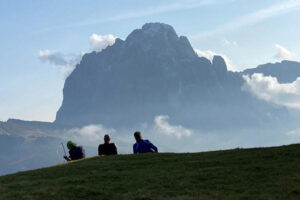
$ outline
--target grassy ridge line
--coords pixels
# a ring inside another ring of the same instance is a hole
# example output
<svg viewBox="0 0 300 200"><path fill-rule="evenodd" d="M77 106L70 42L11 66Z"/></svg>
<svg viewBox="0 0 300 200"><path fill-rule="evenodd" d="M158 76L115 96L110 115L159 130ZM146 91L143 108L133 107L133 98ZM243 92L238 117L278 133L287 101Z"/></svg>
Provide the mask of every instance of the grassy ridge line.
<svg viewBox="0 0 300 200"><path fill-rule="evenodd" d="M104 199L133 199L137 200L164 199L184 200L199 199L300 199L300 144L287 146L267 148L243 149L198 153L176 154L155 154L133 155L123 155L107 157L96 157L52 167L9 175L0 177L0 199L6 200L37 199L49 200Z"/></svg>

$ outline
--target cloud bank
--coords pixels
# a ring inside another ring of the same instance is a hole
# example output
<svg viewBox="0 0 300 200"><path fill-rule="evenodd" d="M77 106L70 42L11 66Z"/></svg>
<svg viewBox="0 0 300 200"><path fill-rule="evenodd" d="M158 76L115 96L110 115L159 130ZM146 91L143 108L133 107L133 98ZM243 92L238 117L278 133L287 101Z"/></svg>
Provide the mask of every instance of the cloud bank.
<svg viewBox="0 0 300 200"><path fill-rule="evenodd" d="M154 120L154 131L155 129L158 133L163 134L169 136L174 136L178 138L179 140L181 137L190 136L191 136L193 132L190 130L185 128L180 125L173 125L169 124L168 119L169 121L169 116L165 115L158 115L160 116L156 116Z"/></svg>
<svg viewBox="0 0 300 200"><path fill-rule="evenodd" d="M92 51L101 51L107 47L108 46L110 46L114 44L116 39L112 34L104 35L100 35L93 33L90 37L90 44Z"/></svg>
<svg viewBox="0 0 300 200"><path fill-rule="evenodd" d="M111 142L116 143L117 147L119 153L123 154L132 152L132 145L134 141L133 136L129 134L128 130L117 131L113 128L109 128L105 127L101 124L93 124L85 126L78 128L74 128L62 131L55 133L55 137L57 137L66 142L70 139L79 145L84 147L88 156L93 156L97 155L97 151L98 145L104 143L103 139L105 134L109 134L111 138Z"/></svg>
<svg viewBox="0 0 300 200"><path fill-rule="evenodd" d="M260 99L280 105L295 109L300 109L300 76L294 82L290 83L286 83L282 84L278 82L277 78L269 76L265 76L259 73L256 73L251 76L247 75L243 76L245 83L242 87L243 90L251 93Z"/></svg>
<svg viewBox="0 0 300 200"><path fill-rule="evenodd" d="M108 129L100 124L93 125L90 125L79 128L75 128L67 130L63 135L64 139L69 140L71 140L81 145L88 146L98 146L99 143L103 141L104 134L113 133L116 131L113 129Z"/></svg>

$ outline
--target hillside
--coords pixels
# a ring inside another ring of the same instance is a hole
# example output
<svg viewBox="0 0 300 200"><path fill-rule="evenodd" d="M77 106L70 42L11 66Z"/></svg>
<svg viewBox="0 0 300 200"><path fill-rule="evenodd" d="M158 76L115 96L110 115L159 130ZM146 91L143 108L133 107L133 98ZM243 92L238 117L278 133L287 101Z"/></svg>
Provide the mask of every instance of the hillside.
<svg viewBox="0 0 300 200"><path fill-rule="evenodd" d="M0 177L0 199L11 200L16 199L20 200L25 199L61 200L96 199L127 199L141 199L145 200L156 199L176 199L180 200L193 199L300 199L300 144L287 146L267 148L243 149L199 153L177 154L124 155L108 157L97 157L48 168L14 174Z"/></svg>

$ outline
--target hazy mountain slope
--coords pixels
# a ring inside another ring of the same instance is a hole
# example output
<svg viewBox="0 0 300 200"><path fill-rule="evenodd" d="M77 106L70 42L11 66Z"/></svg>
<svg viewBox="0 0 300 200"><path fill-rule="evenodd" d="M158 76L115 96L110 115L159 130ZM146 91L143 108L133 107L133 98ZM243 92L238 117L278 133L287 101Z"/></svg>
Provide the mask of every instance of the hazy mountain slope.
<svg viewBox="0 0 300 200"><path fill-rule="evenodd" d="M11 200L20 199L27 200L51 200L56 199L63 200L76 199L80 200L109 199L113 200L144 199L178 199L182 200L203 199L231 199L271 199L275 200L290 199L299 199L300 187L299 181L300 171L300 144L280 147L248 149L243 149L187 154L154 154L96 157L63 165L0 177L0 199Z"/></svg>
<svg viewBox="0 0 300 200"><path fill-rule="evenodd" d="M0 135L0 175L17 172L20 171L24 171L61 163L63 154L59 150L61 150L59 138L48 137L44 137L36 136L35 138L31 137L27 138L14 135Z"/></svg>

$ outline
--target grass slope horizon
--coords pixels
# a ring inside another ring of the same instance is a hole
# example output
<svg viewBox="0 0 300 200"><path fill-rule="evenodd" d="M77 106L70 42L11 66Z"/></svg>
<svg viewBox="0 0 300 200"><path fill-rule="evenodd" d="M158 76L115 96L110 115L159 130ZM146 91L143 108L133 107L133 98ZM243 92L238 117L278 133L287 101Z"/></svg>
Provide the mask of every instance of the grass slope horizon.
<svg viewBox="0 0 300 200"><path fill-rule="evenodd" d="M11 200L17 199L32 200L67 200L82 199L86 200L95 199L127 199L141 200L168 199L181 200L204 199L300 199L300 143L286 146L262 148L240 149L194 153L169 153L134 155L124 155L101 157L95 157L46 168L2 176L0 180L0 199Z"/></svg>

